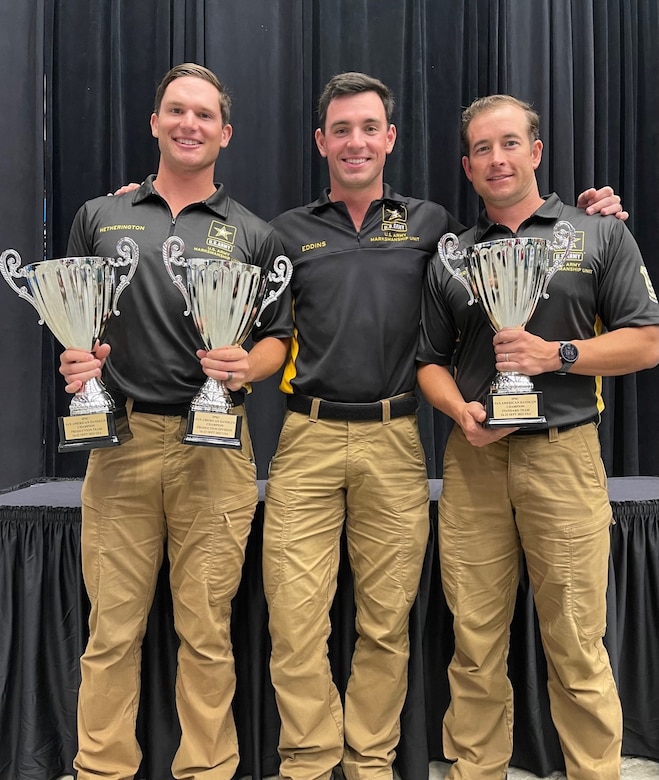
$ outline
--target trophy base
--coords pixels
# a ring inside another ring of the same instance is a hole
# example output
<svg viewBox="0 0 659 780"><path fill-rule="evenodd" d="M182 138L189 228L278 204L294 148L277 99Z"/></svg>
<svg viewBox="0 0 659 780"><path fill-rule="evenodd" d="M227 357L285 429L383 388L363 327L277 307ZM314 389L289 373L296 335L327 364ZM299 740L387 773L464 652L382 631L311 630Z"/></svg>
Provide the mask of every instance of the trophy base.
<svg viewBox="0 0 659 780"><path fill-rule="evenodd" d="M58 423L60 438L58 449L59 453L91 450L91 449L117 446L132 438L125 410L115 412L107 412L79 415L72 415L58 418Z"/></svg>
<svg viewBox="0 0 659 780"><path fill-rule="evenodd" d="M191 410L188 415L186 431L182 439L183 444L223 447L237 449L241 448L240 436L242 417L237 415L217 412L204 412Z"/></svg>
<svg viewBox="0 0 659 780"><path fill-rule="evenodd" d="M508 394L496 393L488 394L486 402L487 417L484 423L485 428L513 427L526 429L547 428L547 421L543 413L542 392L537 392Z"/></svg>

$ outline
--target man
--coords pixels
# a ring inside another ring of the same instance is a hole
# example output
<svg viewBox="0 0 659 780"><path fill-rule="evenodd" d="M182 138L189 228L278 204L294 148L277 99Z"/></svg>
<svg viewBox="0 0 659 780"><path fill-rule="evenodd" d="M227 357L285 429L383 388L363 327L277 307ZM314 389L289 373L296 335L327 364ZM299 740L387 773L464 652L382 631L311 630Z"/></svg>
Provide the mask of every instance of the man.
<svg viewBox="0 0 659 780"><path fill-rule="evenodd" d="M547 661L552 716L559 735L570 780L619 779L622 725L619 699L603 641L611 514L597 431L602 402L598 376L623 374L654 366L659 362L659 305L635 241L620 220L594 218L563 204L555 194L545 200L539 195L535 172L542 155L538 117L528 104L500 95L477 100L462 114L463 168L486 207L476 226L461 236L461 246L515 236L551 238L554 224L561 219L574 224L578 240L565 267L550 280L548 300L541 299L526 328L504 328L494 336L486 316L436 257L430 265L424 292L418 378L426 398L456 421L446 448L440 509L440 558L444 593L454 616L455 650L449 669L451 703L444 720L444 754L454 763L446 777L479 780L504 778L512 750L513 695L507 675L507 653L522 550L525 555ZM496 370L531 375L536 389L542 391L547 429L484 428L486 412L481 402Z"/></svg>
<svg viewBox="0 0 659 780"><path fill-rule="evenodd" d="M272 641L271 673L282 723L280 735L280 776L288 780L321 780L340 762L347 779L390 778L399 734L399 718L407 690L408 616L417 591L429 530L427 473L415 415L415 364L422 283L427 263L444 231L462 228L440 205L400 195L383 182L383 168L396 140L391 92L381 81L360 73L343 73L331 78L320 99L316 143L329 168L330 188L315 202L280 215L273 222L294 265L293 282L295 334L281 386L287 398L288 410L267 484L263 563ZM357 641L343 706L333 680L327 655L329 612L336 588L340 536L345 527L355 589Z"/></svg>
<svg viewBox="0 0 659 780"><path fill-rule="evenodd" d="M157 90L150 128L160 147L159 170L132 194L88 201L77 214L70 237L68 254L112 256L118 236L131 235L140 245L139 267L121 302L121 316L109 322L106 342L92 354L70 349L63 352L60 371L66 378L68 392L76 392L87 379L102 374L118 405L127 407L133 439L116 448L92 451L83 487L82 557L84 578L91 603L89 643L81 661L82 678L78 712L79 750L74 763L78 779L128 780L136 774L142 756L134 734L139 697L141 645L167 538L175 624L179 640L176 700L182 735L172 766L173 777L198 780L230 780L238 767L238 747L231 707L236 682L230 636L231 601L239 584L246 543L258 497L252 449L244 409L245 384L270 376L284 361L291 333L290 299L265 311L263 327L254 330L255 347L248 353L237 346L198 351L200 339L162 262L162 243L175 233L194 256L223 258L268 267L283 248L273 229L232 199L213 180L215 160L231 139L230 98L214 73L191 62L169 70ZM243 417L240 450L181 444L189 404L206 375L225 382L232 393L235 414ZM232 237L220 244L212 238L225 226Z"/></svg>

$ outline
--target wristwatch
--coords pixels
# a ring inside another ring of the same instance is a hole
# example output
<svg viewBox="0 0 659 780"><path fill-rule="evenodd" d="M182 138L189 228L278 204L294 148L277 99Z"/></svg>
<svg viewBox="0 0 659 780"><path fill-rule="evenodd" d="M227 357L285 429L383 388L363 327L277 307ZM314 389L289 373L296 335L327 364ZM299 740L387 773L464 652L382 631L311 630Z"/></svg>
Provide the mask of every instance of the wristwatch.
<svg viewBox="0 0 659 780"><path fill-rule="evenodd" d="M561 368L554 373L563 375L566 374L578 358L579 354L578 349L573 343L569 342L561 341L559 345L558 355L562 362Z"/></svg>

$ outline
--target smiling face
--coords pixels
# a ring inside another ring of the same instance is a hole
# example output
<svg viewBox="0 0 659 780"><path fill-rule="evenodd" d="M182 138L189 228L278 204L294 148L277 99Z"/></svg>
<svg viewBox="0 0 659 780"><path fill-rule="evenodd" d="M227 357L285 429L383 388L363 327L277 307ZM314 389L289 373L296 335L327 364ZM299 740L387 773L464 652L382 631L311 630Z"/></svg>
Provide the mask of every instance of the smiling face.
<svg viewBox="0 0 659 780"><path fill-rule="evenodd" d="M370 194L373 200L382 196L383 182L383 171L387 156L392 151L396 137L395 125L388 123L382 100L374 91L368 91L334 98L328 105L324 131L318 127L315 134L316 143L321 154L328 162L332 200L347 200L353 194Z"/></svg>
<svg viewBox="0 0 659 780"><path fill-rule="evenodd" d="M194 76L183 76L171 81L164 92L158 112L151 115L151 128L153 136L158 139L161 156L160 165L175 173L193 173L213 169L220 150L228 145L232 132L231 124L223 124L219 92L213 84Z"/></svg>
<svg viewBox="0 0 659 780"><path fill-rule="evenodd" d="M502 208L512 206L527 200L535 200L539 197L535 171L540 163L542 154L542 141L531 139L528 120L524 111L516 105L501 105L503 106L476 114L469 124L466 133L468 144L468 155L461 158L465 174L488 207Z"/></svg>

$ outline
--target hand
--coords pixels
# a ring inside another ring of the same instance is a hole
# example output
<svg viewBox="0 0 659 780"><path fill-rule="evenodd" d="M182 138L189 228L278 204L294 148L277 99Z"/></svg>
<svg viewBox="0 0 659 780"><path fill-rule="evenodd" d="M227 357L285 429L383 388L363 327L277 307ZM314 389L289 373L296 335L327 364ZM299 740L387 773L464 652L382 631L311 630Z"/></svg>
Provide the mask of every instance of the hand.
<svg viewBox="0 0 659 780"><path fill-rule="evenodd" d="M124 185L118 189L113 193L107 193L108 196L116 196L126 194L135 190L139 188L142 185L135 183L131 183Z"/></svg>
<svg viewBox="0 0 659 780"><path fill-rule="evenodd" d="M597 190L593 188L588 189L581 193L577 200L577 207L585 210L587 214L592 215L598 213L603 216L608 215L614 215L619 219L626 221L630 214L622 209L621 199L610 186L606 186Z"/></svg>
<svg viewBox="0 0 659 780"><path fill-rule="evenodd" d="M493 342L496 359L496 371L519 372L528 376L532 376L550 371L557 370L560 366L556 342L549 342L521 328L503 328L493 337Z"/></svg>
<svg viewBox="0 0 659 780"><path fill-rule="evenodd" d="M61 354L59 372L64 376L66 383L65 390L70 393L78 393L89 379L101 377L103 365L111 349L109 344L101 344L97 341L92 353L83 350L73 349L67 349Z"/></svg>
<svg viewBox="0 0 659 780"><path fill-rule="evenodd" d="M238 391L248 380L248 374L250 366L248 352L238 346L228 346L214 349L210 351L198 350L196 354L200 358L202 369L207 376L222 382L229 390Z"/></svg>
<svg viewBox="0 0 659 780"><path fill-rule="evenodd" d="M456 420L462 429L468 442L473 446L478 447L483 447L500 439L519 429L514 427L489 429L482 426L486 418L486 411L482 404L475 402L470 402L465 404L461 414Z"/></svg>

